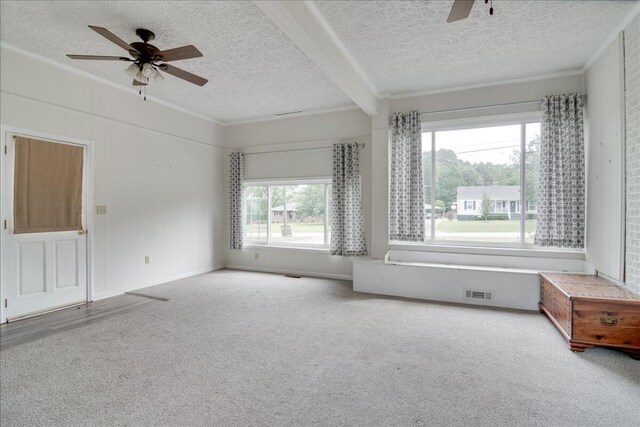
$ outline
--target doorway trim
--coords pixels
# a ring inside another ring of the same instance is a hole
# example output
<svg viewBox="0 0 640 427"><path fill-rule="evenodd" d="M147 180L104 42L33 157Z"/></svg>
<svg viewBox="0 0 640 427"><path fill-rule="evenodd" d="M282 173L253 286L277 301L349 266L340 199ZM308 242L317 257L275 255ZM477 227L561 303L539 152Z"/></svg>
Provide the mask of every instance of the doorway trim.
<svg viewBox="0 0 640 427"><path fill-rule="evenodd" d="M4 151L9 135L14 134L54 142L80 145L85 147L86 159L83 173L85 177L86 189L86 212L87 246L87 284L86 301L93 301L94 293L93 259L94 249L94 207L93 162L93 141L88 139L65 136L47 132L0 124L0 130L2 146L0 164L0 184L1 194L5 194L7 184L4 175L7 159ZM4 197L0 197L0 249L0 323L7 323L5 306L6 284L4 263L5 249L5 236L4 223L6 219Z"/></svg>

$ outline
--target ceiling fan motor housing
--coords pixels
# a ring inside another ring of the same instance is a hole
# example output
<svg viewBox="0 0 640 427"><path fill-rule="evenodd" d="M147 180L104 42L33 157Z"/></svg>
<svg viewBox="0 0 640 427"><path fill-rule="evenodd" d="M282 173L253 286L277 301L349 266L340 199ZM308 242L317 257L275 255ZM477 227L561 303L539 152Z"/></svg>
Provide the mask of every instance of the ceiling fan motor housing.
<svg viewBox="0 0 640 427"><path fill-rule="evenodd" d="M158 54L161 52L158 48L150 44L141 42L135 42L130 44L130 46L135 49L129 51L132 56L136 59L136 62L145 63L150 62L154 62L163 60L162 56Z"/></svg>
<svg viewBox="0 0 640 427"><path fill-rule="evenodd" d="M145 43L149 41L153 41L155 39L155 35L152 31L145 29L141 28L137 28L139 29L136 29L136 35L138 35Z"/></svg>

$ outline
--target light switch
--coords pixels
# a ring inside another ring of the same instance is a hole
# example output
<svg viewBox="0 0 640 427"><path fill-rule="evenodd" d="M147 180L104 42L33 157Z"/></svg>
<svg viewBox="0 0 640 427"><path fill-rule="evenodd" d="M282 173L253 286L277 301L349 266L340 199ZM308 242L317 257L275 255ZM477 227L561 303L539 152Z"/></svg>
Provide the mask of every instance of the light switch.
<svg viewBox="0 0 640 427"><path fill-rule="evenodd" d="M97 205L96 208L96 214L99 215L105 215L107 212L106 206L102 205Z"/></svg>

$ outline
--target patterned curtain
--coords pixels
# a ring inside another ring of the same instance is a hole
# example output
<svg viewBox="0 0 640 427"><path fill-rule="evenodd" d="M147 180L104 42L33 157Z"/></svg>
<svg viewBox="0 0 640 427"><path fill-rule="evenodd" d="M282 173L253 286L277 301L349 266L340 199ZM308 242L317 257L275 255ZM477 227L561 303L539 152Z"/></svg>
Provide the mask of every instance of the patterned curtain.
<svg viewBox="0 0 640 427"><path fill-rule="evenodd" d="M229 249L242 249L243 243L243 199L242 195L243 189L243 180L244 170L243 153L235 152L230 154L229 181Z"/></svg>
<svg viewBox="0 0 640 427"><path fill-rule="evenodd" d="M539 197L537 212L537 229L535 239L535 245L552 247L583 248L585 233L585 171L583 117L584 96L576 94L548 96L542 99L542 136L540 152Z"/></svg>
<svg viewBox="0 0 640 427"><path fill-rule="evenodd" d="M419 111L403 113L394 113L391 118L391 151L389 239L396 241L424 241L425 233L424 199L423 180L421 130L421 121Z"/></svg>
<svg viewBox="0 0 640 427"><path fill-rule="evenodd" d="M330 251L331 255L348 256L362 256L367 254L367 250L364 232L359 173L359 148L357 143L333 144L333 160L331 218L331 236Z"/></svg>

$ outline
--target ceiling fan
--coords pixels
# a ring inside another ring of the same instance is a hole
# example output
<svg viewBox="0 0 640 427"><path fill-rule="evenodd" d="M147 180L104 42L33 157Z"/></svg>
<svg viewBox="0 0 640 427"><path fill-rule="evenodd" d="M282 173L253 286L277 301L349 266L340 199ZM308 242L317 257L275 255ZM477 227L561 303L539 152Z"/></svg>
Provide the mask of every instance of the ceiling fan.
<svg viewBox="0 0 640 427"><path fill-rule="evenodd" d="M468 17L473 6L475 0L454 0L450 13L446 22L450 23L464 19ZM493 15L494 9L493 11L492 0L491 1L491 5L489 11L490 15ZM489 3L489 0L485 0L485 4Z"/></svg>
<svg viewBox="0 0 640 427"><path fill-rule="evenodd" d="M204 56L198 49L191 45L161 51L156 46L147 43L155 39L155 35L152 31L144 29L137 29L136 34L141 38L142 42L127 43L105 28L89 25L91 29L127 51L131 57L115 56L85 55L68 54L68 58L80 60L108 60L132 62L124 71L132 77L134 86L145 86L151 81L157 82L164 79L159 70L199 86L205 85L209 80L191 73L166 63L168 62Z"/></svg>

